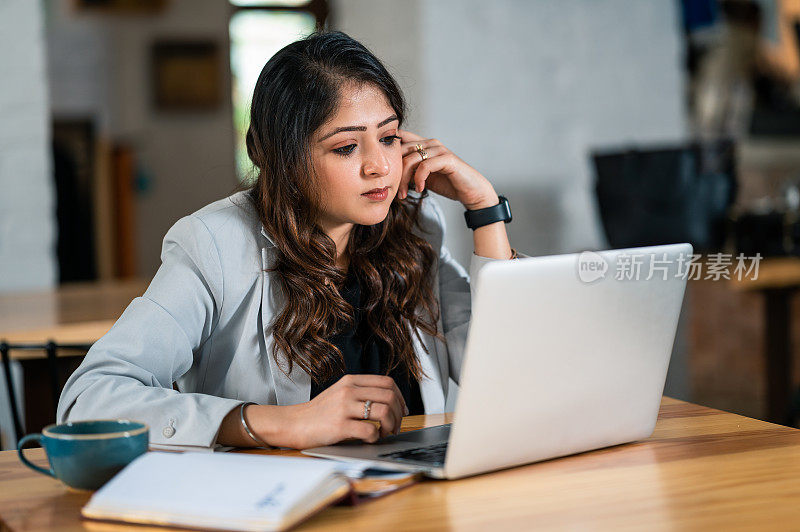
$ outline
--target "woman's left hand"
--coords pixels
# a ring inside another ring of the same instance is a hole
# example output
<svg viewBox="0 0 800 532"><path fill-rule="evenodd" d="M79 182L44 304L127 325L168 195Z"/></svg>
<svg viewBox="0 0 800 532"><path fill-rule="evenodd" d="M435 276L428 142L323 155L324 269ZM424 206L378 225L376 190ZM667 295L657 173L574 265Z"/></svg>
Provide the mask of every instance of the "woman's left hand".
<svg viewBox="0 0 800 532"><path fill-rule="evenodd" d="M414 188L419 192L426 188L440 195L460 202L468 209L478 209L495 205L500 201L490 182L476 170L462 160L436 139L427 139L408 131L398 129L403 153L403 170L398 192L398 199L406 199L409 188ZM416 146L421 146L428 155L424 161Z"/></svg>

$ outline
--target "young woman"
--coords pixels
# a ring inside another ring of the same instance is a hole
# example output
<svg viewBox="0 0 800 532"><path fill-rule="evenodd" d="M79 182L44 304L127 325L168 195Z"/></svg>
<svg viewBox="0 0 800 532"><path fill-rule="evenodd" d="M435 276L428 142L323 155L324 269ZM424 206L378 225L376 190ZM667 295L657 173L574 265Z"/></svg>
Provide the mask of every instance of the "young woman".
<svg viewBox="0 0 800 532"><path fill-rule="evenodd" d="M95 418L132 418L148 423L154 444L312 447L356 437L369 442L398 431L403 415L443 411L449 376L457 381L471 310L470 278L442 244L444 227L441 211L428 190L462 203L475 223L471 275L488 260L514 259L499 212L506 208L488 180L438 142L401 129L405 111L401 90L379 60L360 44L341 32L324 32L286 46L267 62L255 86L246 141L249 155L259 173L253 185L179 220L164 237L160 267L144 295L133 300L110 331L96 342L64 388L58 407L58 421Z"/></svg>

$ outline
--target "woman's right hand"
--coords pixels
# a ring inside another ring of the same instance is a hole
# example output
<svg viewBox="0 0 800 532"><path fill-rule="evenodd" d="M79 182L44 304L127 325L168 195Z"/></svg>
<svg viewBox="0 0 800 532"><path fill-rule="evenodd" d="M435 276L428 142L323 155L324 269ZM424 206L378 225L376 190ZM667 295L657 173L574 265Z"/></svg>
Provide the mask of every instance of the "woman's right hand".
<svg viewBox="0 0 800 532"><path fill-rule="evenodd" d="M355 438L371 443L382 437L399 432L402 416L409 414L404 399L394 380L388 376L361 374L352 374L344 376L309 402L288 406L254 405L248 408L247 417L252 429L267 443L274 446L302 449L333 444L346 439ZM380 422L380 431L375 424L364 421L364 405L367 400L372 401L368 420Z"/></svg>

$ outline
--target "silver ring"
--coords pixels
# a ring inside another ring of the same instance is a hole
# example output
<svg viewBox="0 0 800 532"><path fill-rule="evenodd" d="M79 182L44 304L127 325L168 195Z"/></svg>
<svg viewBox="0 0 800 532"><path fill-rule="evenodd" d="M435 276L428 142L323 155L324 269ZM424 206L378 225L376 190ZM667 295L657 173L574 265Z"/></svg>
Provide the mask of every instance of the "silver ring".
<svg viewBox="0 0 800 532"><path fill-rule="evenodd" d="M365 420L369 419L370 410L372 402L371 400L366 400L364 404L364 408L363 417Z"/></svg>

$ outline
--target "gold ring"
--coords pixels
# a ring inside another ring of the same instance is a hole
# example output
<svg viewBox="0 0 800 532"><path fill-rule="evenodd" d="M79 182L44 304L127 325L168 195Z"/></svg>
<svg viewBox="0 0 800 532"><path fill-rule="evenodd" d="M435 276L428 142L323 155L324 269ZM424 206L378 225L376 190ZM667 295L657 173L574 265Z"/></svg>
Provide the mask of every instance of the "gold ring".
<svg viewBox="0 0 800 532"><path fill-rule="evenodd" d="M426 150L419 144L415 144L415 150L420 154L422 162L428 158L428 154Z"/></svg>

